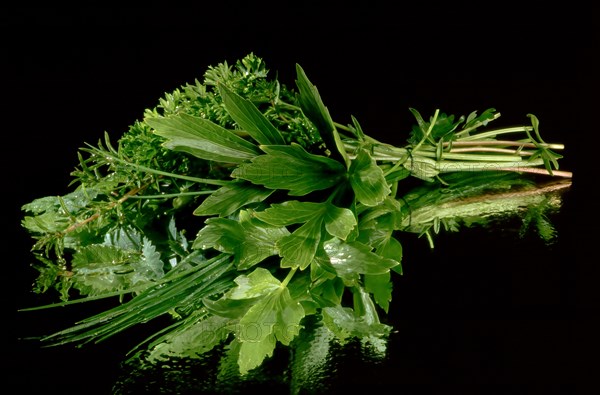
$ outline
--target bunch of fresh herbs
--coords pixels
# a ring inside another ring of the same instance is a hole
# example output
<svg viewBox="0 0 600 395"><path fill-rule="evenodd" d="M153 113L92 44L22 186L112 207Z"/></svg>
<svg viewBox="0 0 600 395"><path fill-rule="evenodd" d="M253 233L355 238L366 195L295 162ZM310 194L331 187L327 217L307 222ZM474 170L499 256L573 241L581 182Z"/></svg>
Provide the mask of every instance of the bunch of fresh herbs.
<svg viewBox="0 0 600 395"><path fill-rule="evenodd" d="M34 292L56 291L60 300L56 304L27 308L32 310L118 297L119 305L81 321L66 329L40 338L45 344L101 342L138 324L168 315L170 324L136 346L147 350L155 360L172 356L198 356L222 344L228 344L229 354L242 375L260 366L279 344L289 346L302 332L308 319L317 319L334 339L358 338L377 345L392 330L379 316L389 312L395 276L402 275L402 232L424 235L432 248L434 236L442 230L457 231L464 226L485 223L499 215L522 215L525 227L536 226L540 236L550 240L555 233L545 214L561 205L559 192L569 187L571 173L557 169L562 144L546 143L540 135L538 118L531 114L527 125L493 129L489 125L501 115L494 108L459 117L438 111L427 118L411 107L415 122L404 146L391 145L369 136L354 117L344 124L333 121L316 88L298 64L294 89L270 77L263 59L250 54L230 65L226 61L208 69L203 77L166 95L113 144L107 133L96 145L87 144L78 151L79 163L72 175L71 191L62 196L41 197L23 205L23 225L35 241L32 250L39 273Z"/></svg>

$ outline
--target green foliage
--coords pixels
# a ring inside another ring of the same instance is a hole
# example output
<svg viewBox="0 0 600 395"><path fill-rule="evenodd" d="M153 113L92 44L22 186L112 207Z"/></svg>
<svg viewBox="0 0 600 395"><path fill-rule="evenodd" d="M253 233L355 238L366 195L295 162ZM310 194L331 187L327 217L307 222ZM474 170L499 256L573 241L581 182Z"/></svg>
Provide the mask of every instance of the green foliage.
<svg viewBox="0 0 600 395"><path fill-rule="evenodd" d="M342 342L356 337L380 349L391 328L379 320L391 307L394 279L402 273L402 232L414 232L432 239L442 228L453 231L497 215L523 215L525 227L535 222L543 239L554 235L540 205L569 183L540 188L529 174L566 175L557 171L560 145L543 142L536 117L532 126L479 131L499 116L494 109L459 117L437 112L427 121L414 109L409 109L417 121L405 147L396 147L368 137L353 116L346 126L333 121L317 90L297 64L297 92L270 78L261 58L250 53L231 67L225 62L207 69L203 79L167 94L112 145L107 134L96 146L87 145L79 151L80 165L72 172L74 189L60 197L45 196L23 205L23 226L35 241L33 251L40 274L33 289L37 292L57 291L61 301L46 308L118 296L120 305L41 339L56 345L77 342L102 341L131 327L167 315L174 323L137 345L145 345L152 361L178 356L199 356L222 344L228 345L224 367L234 361L242 375L250 372L272 356L277 346L293 346L300 337L306 321L317 319L332 339ZM521 132L523 139L497 140L495 136ZM419 183L408 190L402 181L410 177Z"/></svg>

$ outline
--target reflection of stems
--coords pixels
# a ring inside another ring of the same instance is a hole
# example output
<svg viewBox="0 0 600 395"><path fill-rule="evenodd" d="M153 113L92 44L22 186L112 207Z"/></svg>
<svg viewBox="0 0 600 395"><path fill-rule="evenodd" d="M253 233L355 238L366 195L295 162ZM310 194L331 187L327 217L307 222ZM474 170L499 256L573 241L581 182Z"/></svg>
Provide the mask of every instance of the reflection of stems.
<svg viewBox="0 0 600 395"><path fill-rule="evenodd" d="M509 215L527 207L532 207L543 202L547 198L550 206L555 206L561 203L560 195L555 199L550 197L560 194L569 188L572 183L570 179L563 179L540 185L526 186L517 190L503 191L491 191L464 196L463 192L457 189L455 198L450 197L430 196L424 195L415 201L403 200L409 210L408 214L402 221L402 230L421 233L427 230L429 226L437 224L441 221L450 219L463 220L483 219L490 216ZM493 188L493 184L488 185Z"/></svg>
<svg viewBox="0 0 600 395"><path fill-rule="evenodd" d="M558 192L568 189L573 183L569 180L560 180L562 181L552 182L542 186L537 186L533 188L512 192L490 193L457 200L443 205L446 207L462 205L468 203L473 203L490 201L490 199L497 200L503 199L522 198L531 196L535 196Z"/></svg>
<svg viewBox="0 0 600 395"><path fill-rule="evenodd" d="M463 148L452 148L448 153L472 152L490 152L515 155L530 156L534 154L529 151L522 151L512 149L493 147L467 147Z"/></svg>
<svg viewBox="0 0 600 395"><path fill-rule="evenodd" d="M528 168L524 167L520 168L499 168L495 170L502 171L507 171L524 172L536 174L548 175L548 171L546 169L536 168ZM562 177L567 178L572 178L572 172L567 171L563 171L553 170L552 172L554 176Z"/></svg>

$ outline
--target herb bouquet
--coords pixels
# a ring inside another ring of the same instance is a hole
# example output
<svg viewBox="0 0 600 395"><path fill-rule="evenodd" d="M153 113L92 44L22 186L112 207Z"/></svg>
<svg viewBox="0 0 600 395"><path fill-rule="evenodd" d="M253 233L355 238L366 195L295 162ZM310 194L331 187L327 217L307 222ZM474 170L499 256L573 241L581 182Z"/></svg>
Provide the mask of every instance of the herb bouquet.
<svg viewBox="0 0 600 395"><path fill-rule="evenodd" d="M308 319L317 320L339 342L354 337L377 345L393 329L379 316L389 311L395 277L402 275L402 233L409 232L424 236L432 248L435 234L493 220L500 215L520 215L526 225L536 225L541 237L552 239L554 230L545 214L561 206L560 192L569 187L571 174L557 169L563 145L544 142L539 132L539 119L530 114L526 125L494 129L489 125L501 115L493 109L458 117L437 111L427 118L411 107L415 122L404 146L392 145L369 136L353 116L347 124L335 122L302 67L296 65L296 90L270 78L264 61L251 53L230 66L225 62L207 68L203 78L163 96L156 107L148 110L114 144L107 133L96 145L87 144L78 151L79 164L72 173L72 190L62 196L41 197L23 205L23 225L35 241L32 250L39 273L33 289L37 294L55 290L60 298L56 304L25 308L31 310L86 302L106 298L118 298L118 305L40 339L47 345L103 341L134 326L167 316L168 324L133 348L144 349L156 360L177 356L197 357L224 343L242 376L261 365L279 345L290 346L301 334Z"/></svg>

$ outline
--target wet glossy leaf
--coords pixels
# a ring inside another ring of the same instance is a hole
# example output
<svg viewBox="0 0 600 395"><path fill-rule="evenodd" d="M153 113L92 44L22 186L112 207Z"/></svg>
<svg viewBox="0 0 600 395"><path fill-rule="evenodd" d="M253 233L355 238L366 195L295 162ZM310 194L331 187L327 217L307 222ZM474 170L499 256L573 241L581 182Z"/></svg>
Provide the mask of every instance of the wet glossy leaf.
<svg viewBox="0 0 600 395"><path fill-rule="evenodd" d="M354 275L359 274L383 274L389 272L390 269L398 265L398 261L383 257L373 252L371 247L356 241L348 243L336 238L332 238L324 243L324 249L330 260L331 264L341 278L354 279Z"/></svg>

